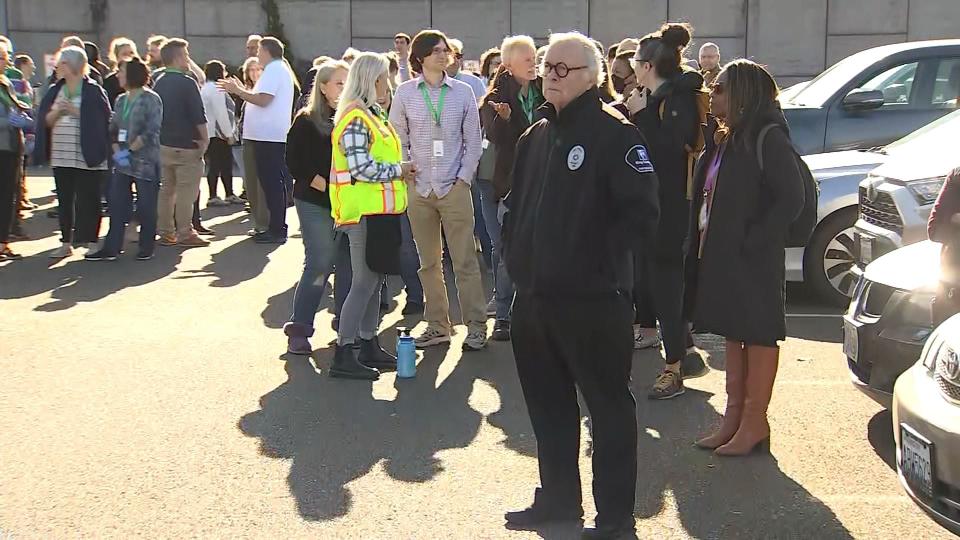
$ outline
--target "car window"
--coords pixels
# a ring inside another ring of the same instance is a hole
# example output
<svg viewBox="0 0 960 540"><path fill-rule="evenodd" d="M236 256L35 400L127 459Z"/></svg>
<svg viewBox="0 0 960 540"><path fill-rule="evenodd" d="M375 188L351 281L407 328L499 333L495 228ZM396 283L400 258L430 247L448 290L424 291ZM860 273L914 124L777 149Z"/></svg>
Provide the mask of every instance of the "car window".
<svg viewBox="0 0 960 540"><path fill-rule="evenodd" d="M914 81L918 66L917 62L896 66L873 77L858 87L867 90L880 90L884 96L884 108L893 107L906 107L912 103L912 93L914 86Z"/></svg>
<svg viewBox="0 0 960 540"><path fill-rule="evenodd" d="M853 55L838 62L823 72L789 99L792 103L807 106L820 107L842 87L858 74L882 58L876 50L867 50Z"/></svg>
<svg viewBox="0 0 960 540"><path fill-rule="evenodd" d="M951 59L942 59L939 63L937 74L934 85L932 105L936 108L957 109L960 104L958 98L960 95L960 58L953 58Z"/></svg>

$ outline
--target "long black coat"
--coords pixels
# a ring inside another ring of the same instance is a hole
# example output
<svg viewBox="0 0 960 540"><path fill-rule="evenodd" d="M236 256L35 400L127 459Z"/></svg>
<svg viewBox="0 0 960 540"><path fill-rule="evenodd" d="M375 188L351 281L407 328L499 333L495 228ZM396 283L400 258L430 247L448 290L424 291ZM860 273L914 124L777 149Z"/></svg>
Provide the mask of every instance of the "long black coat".
<svg viewBox="0 0 960 540"><path fill-rule="evenodd" d="M697 257L701 238L696 219L704 202L703 192L707 166L717 150L713 137L714 124L707 132L707 147L697 169L691 225L691 243L689 247L687 300L697 329L749 344L772 346L785 338L785 247L787 230L805 204L803 184L782 112L773 110L755 124L755 128L740 136L734 135L726 145L715 189L709 225L704 235L702 255ZM762 147L764 168L761 172L755 150L759 128L775 122L782 128L769 130Z"/></svg>
<svg viewBox="0 0 960 540"><path fill-rule="evenodd" d="M492 89L483 99L480 110L481 123L487 138L496 148L496 158L492 182L497 200L502 199L512 188L512 170L515 159L517 142L522 134L530 127L531 123L523 112L519 99L520 83L504 68L500 68L493 82ZM489 103L509 103L512 112L509 120L503 120ZM530 83L535 87L540 97L536 105L535 110L543 104L542 89L542 81L539 77ZM534 123L542 117L542 111L537 110L534 115Z"/></svg>

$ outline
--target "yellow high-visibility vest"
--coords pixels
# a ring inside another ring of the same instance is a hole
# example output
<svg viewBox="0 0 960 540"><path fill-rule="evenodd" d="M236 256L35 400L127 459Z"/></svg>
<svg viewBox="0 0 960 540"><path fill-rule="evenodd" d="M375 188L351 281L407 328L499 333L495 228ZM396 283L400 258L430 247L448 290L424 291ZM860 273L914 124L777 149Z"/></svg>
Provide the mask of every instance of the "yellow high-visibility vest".
<svg viewBox="0 0 960 540"><path fill-rule="evenodd" d="M346 127L354 120L358 118L362 120L371 134L372 143L369 150L370 156L378 162L400 164L402 155L399 137L391 125L359 106L354 106L339 120L332 133L332 168L329 185L332 213L336 225L357 224L364 215L402 214L407 208L407 186L401 177L387 182L354 181L350 174L347 159L340 145L340 138Z"/></svg>

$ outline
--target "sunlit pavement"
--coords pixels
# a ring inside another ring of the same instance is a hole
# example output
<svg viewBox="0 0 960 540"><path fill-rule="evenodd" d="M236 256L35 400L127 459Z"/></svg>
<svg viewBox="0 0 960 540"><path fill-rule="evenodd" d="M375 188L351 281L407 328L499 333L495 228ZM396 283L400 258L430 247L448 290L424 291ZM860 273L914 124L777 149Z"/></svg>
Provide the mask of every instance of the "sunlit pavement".
<svg viewBox="0 0 960 540"><path fill-rule="evenodd" d="M245 235L251 224L240 206L204 210L205 223L217 233L210 248L160 248L154 261L135 262L135 243L117 262L85 262L80 254L59 263L45 256L58 245L49 177L30 178L30 197L45 206L28 217L27 232L36 240L13 244L27 258L0 266L0 537L29 538L76 537L577 538L580 530L546 529L538 534L508 531L503 527L502 512L529 504L537 477L535 446L508 344L492 343L484 353L460 353L464 327L449 348L432 349L421 357L416 380L399 380L389 373L373 384L329 379L330 300L317 316L313 358L287 356L281 326L287 320L302 262L302 244L295 236L283 247L256 245ZM713 370L707 377L689 381L686 395L666 402L649 402L643 396L660 365L656 351L636 353L634 375L640 432L636 514L641 538L950 538L907 499L899 487L893 467L891 417L850 385L841 351L839 310L815 305L791 287L791 317L771 416L774 455L728 460L695 449L692 440L717 422L724 403L722 342L714 336L697 336ZM404 299L395 279L390 291L397 296L383 322L383 342L392 346ZM586 514L591 517L589 421L584 418L582 466ZM291 234L299 229L290 210Z"/></svg>

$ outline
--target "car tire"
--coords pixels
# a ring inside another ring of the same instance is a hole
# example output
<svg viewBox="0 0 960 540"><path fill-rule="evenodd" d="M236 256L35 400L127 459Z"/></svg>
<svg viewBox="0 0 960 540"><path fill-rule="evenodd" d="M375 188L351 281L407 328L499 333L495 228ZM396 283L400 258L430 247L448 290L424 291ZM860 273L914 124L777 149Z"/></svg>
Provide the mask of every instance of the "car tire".
<svg viewBox="0 0 960 540"><path fill-rule="evenodd" d="M849 207L833 213L819 224L804 252L804 281L820 299L838 305L847 305L857 283L851 272L856 264L853 231L858 215L858 207Z"/></svg>

